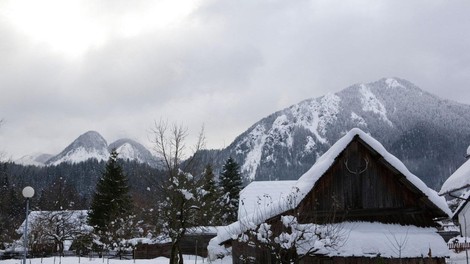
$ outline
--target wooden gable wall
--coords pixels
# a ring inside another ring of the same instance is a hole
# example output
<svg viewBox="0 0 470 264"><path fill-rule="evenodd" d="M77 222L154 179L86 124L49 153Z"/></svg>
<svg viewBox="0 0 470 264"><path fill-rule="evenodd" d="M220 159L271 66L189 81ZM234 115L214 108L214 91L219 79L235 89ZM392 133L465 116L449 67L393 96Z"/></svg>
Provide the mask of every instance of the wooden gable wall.
<svg viewBox="0 0 470 264"><path fill-rule="evenodd" d="M420 226L435 226L433 219L442 213L422 192L413 185L399 172L395 169L378 154L357 136L356 136L343 152L339 155L334 163L330 168L318 181L312 191L306 196L297 209L301 222L325 222L354 221L376 221L384 223L396 223Z"/></svg>

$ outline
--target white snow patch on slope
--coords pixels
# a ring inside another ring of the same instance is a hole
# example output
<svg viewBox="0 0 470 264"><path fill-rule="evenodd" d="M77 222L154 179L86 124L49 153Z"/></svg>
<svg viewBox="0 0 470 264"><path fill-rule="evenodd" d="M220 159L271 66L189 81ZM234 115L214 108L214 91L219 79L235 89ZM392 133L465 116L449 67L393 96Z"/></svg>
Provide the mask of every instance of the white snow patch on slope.
<svg viewBox="0 0 470 264"><path fill-rule="evenodd" d="M396 79L392 78L387 78L385 81L389 88L396 88L400 87L401 88L405 88L404 86L399 83Z"/></svg>
<svg viewBox="0 0 470 264"><path fill-rule="evenodd" d="M271 132L268 134L276 134L280 136L282 141L276 143L280 143L280 144L290 148L291 146L292 148L293 140L292 136L290 132L291 128L292 125L290 124L289 120L286 115L279 115L273 123L272 128L269 132Z"/></svg>
<svg viewBox="0 0 470 264"><path fill-rule="evenodd" d="M68 153L65 156L58 160L52 163L52 165L57 165L63 162L71 163L73 164L82 162L93 158L99 161L104 161L108 160L109 156L109 154L108 149L87 151L84 147L79 147Z"/></svg>
<svg viewBox="0 0 470 264"><path fill-rule="evenodd" d="M367 124L363 118L355 113L356 112L351 112L351 118L355 123L355 124L365 127L367 127Z"/></svg>
<svg viewBox="0 0 470 264"><path fill-rule="evenodd" d="M294 143L293 132L296 128L301 127L311 131L315 138L309 137L307 144L304 149L305 152L311 152L315 146L315 139L322 144L328 143L325 136L327 125L335 121L340 110L339 104L341 100L336 94L328 94L320 99L319 101L315 100L305 101L286 109L277 116L272 123L270 128L266 131L265 126L259 124L253 128L242 141L238 143L235 149L237 154L245 154L246 158L244 163L240 168L252 181L256 174L256 170L260 164L264 149L266 155L265 162L276 162L275 157L268 151L275 146L282 146L290 149ZM284 161L289 165L288 160Z"/></svg>
<svg viewBox="0 0 470 264"><path fill-rule="evenodd" d="M322 97L319 102L313 100L293 106L290 109L295 121L295 125L302 127L308 130L313 133L318 141L324 144L327 143L327 139L323 136L326 134L326 128L328 124L333 123L337 119L337 115L340 110L339 104L341 100L337 95L331 93Z"/></svg>
<svg viewBox="0 0 470 264"><path fill-rule="evenodd" d="M305 105L301 104L293 106L290 110L291 110L293 116L296 121L296 125L307 129L315 135L315 136L320 142L325 143L326 139L318 133L318 129L320 121L319 112L320 105L316 101L312 101Z"/></svg>
<svg viewBox="0 0 470 264"><path fill-rule="evenodd" d="M311 136L307 136L307 143L306 143L304 148L304 152L309 153L312 151L316 144L314 140Z"/></svg>
<svg viewBox="0 0 470 264"><path fill-rule="evenodd" d="M236 150L237 148L237 153L241 153L244 151L240 150L242 144L246 144L250 150L247 154L244 164L241 166L241 170L248 173L248 177L250 180L254 180L258 166L259 166L262 154L263 147L266 141L265 129L262 125L258 125L249 133L244 141L237 145Z"/></svg>
<svg viewBox="0 0 470 264"><path fill-rule="evenodd" d="M14 161L14 163L27 166L29 165L41 167L45 166L45 164L36 160L38 157L39 156L43 154L41 153L34 153L32 154L23 156L20 158Z"/></svg>
<svg viewBox="0 0 470 264"><path fill-rule="evenodd" d="M372 92L369 87L363 84L361 84L361 86L360 91L363 96L363 98L361 98L361 102L363 106L363 110L365 111L372 112L379 115L382 120L386 122L389 126L393 126L392 122L387 118L387 112L385 107L380 101Z"/></svg>
<svg viewBox="0 0 470 264"><path fill-rule="evenodd" d="M334 122L337 118L337 114L338 114L340 110L340 106L339 105L341 101L340 97L332 93L327 94L321 98L320 104L322 107L320 113L320 121L318 125L318 129L323 135L326 134L326 129L327 125ZM327 139L324 139L323 143L326 143Z"/></svg>
<svg viewBox="0 0 470 264"><path fill-rule="evenodd" d="M125 160L134 160L140 163L144 163L144 160L140 157L139 153L132 145L128 143L124 143L117 149L116 150L119 154L118 158Z"/></svg>

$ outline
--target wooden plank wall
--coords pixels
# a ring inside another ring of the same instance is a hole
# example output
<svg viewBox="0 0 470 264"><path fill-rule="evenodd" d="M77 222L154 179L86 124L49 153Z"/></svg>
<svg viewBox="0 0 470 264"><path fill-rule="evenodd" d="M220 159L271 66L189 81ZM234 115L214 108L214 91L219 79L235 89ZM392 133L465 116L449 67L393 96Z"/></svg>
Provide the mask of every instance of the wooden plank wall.
<svg viewBox="0 0 470 264"><path fill-rule="evenodd" d="M420 226L434 226L432 211L423 200L423 194L418 192L416 188L410 187L403 175L386 164L381 156L373 152L355 139L337 159L333 165L317 183L315 187L300 204L298 210L303 217L301 222L332 222L331 216L334 214L339 217L334 222L347 220L376 221L387 223L393 223L408 224Z"/></svg>

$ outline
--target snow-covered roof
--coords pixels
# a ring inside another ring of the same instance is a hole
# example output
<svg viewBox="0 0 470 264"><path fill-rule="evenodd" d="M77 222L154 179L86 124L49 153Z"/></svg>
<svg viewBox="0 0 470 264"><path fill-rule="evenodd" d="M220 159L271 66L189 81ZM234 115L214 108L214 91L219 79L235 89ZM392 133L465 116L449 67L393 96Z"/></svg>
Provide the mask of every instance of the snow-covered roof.
<svg viewBox="0 0 470 264"><path fill-rule="evenodd" d="M435 228L427 228L412 226L404 226L396 224L370 223L366 222L348 222L344 223L340 223L341 232L345 237L344 243L335 248L330 249L327 255L334 256L348 257L352 256L375 257L380 256L386 258L399 258L428 257L429 253L433 257L448 257L450 252L447 245L443 238L437 233Z"/></svg>
<svg viewBox="0 0 470 264"><path fill-rule="evenodd" d="M325 152L307 172L301 176L293 186L289 195L284 199L276 202L267 207L262 214L256 213L247 216L232 224L227 226L224 231L218 233L218 236L212 239L208 247L217 250L217 246L225 241L229 240L235 234L240 234L270 218L292 209L296 208L306 195L312 190L316 183L326 172L333 164L335 160L348 145L357 136L378 153L393 167L403 175L412 184L417 188L437 207L446 214L450 216L451 212L446 202L444 197L440 197L435 191L427 187L423 181L409 171L403 163L397 158L391 154L376 140L358 128L354 128L339 140L326 152Z"/></svg>
<svg viewBox="0 0 470 264"><path fill-rule="evenodd" d="M464 189L465 188L470 187L470 159L469 159L462 165L452 174L449 177L444 183L441 188L439 194L442 195L458 190Z"/></svg>
<svg viewBox="0 0 470 264"><path fill-rule="evenodd" d="M458 215L465 207L468 203L470 196L470 190L468 190L462 194L458 199L462 201L460 203L454 212L453 213L451 218L453 219L457 219L455 218L459 216Z"/></svg>
<svg viewBox="0 0 470 264"><path fill-rule="evenodd" d="M397 158L391 154L375 139L358 128L354 128L339 140L323 155L316 162L304 175L300 177L295 187L299 188L300 197L299 202L303 199L308 192L313 188L315 184L331 166L339 155L347 146L351 142L356 135L374 150L380 154L388 163L403 175L404 175L407 180L416 187L433 203L446 214L450 215L450 210L444 198L439 196L435 191L427 187L423 181L409 171L403 163Z"/></svg>
<svg viewBox="0 0 470 264"><path fill-rule="evenodd" d="M238 220L254 213L261 212L268 208L272 204L277 201L284 199L290 192L292 187L297 181L253 181L248 185L240 192L240 196L238 212Z"/></svg>
<svg viewBox="0 0 470 264"><path fill-rule="evenodd" d="M62 215L68 218L66 219L70 222L77 222L78 219L86 219L88 212L87 210L65 210L61 211L33 211L29 212L28 219L28 227L30 227L36 224L37 220L43 218L41 217L45 217L55 215ZM17 228L17 233L19 234L23 234L24 232L24 228L25 222L24 220L18 229ZM83 228L90 228L87 226Z"/></svg>

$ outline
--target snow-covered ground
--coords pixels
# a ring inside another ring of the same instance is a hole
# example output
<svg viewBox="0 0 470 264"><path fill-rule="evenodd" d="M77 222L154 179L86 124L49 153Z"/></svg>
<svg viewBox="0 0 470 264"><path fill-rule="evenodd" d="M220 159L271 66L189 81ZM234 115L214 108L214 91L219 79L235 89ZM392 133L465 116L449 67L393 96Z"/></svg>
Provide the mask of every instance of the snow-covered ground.
<svg viewBox="0 0 470 264"><path fill-rule="evenodd" d="M456 252L451 251L450 256L450 258L446 260L447 263L452 264L465 264L467 263L466 258L466 254L465 251L458 253L454 253ZM470 249L468 253L469 255L469 261L468 263L470 263Z"/></svg>
<svg viewBox="0 0 470 264"><path fill-rule="evenodd" d="M76 257L61 257L63 258L55 257L51 257L47 258L43 258L27 259L27 264L165 264L169 263L169 258L161 257L153 259L147 259L125 260L114 259L100 258L92 258L92 259L84 257L80 258ZM227 257L211 262L210 263L207 259L203 259L200 257L195 258L195 256L185 255L185 263L192 264L192 263L199 264L203 263L226 264L231 264L232 262L231 257ZM0 264L22 264L22 259L10 259L8 260L0 260Z"/></svg>
<svg viewBox="0 0 470 264"><path fill-rule="evenodd" d="M169 259L162 257L151 259L124 260L101 258L95 258L91 259L82 257L79 262L79 257L64 257L60 259L57 256L55 259L51 257L40 259L41 258L33 259L28 259L26 264L96 264L103 264L101 263L110 264L165 264L169 263ZM208 259L203 259L199 256L197 259L193 256L185 255L185 263L191 264L192 263L199 264L203 263L226 264L232 264L232 259L230 256L211 262L208 261ZM445 261L450 264L466 264L466 256L465 251L458 253L451 251L450 257ZM8 260L0 260L0 264L22 264L22 260L18 259L12 259ZM470 250L469 252L469 259L470 257ZM470 258L469 261L470 264Z"/></svg>

